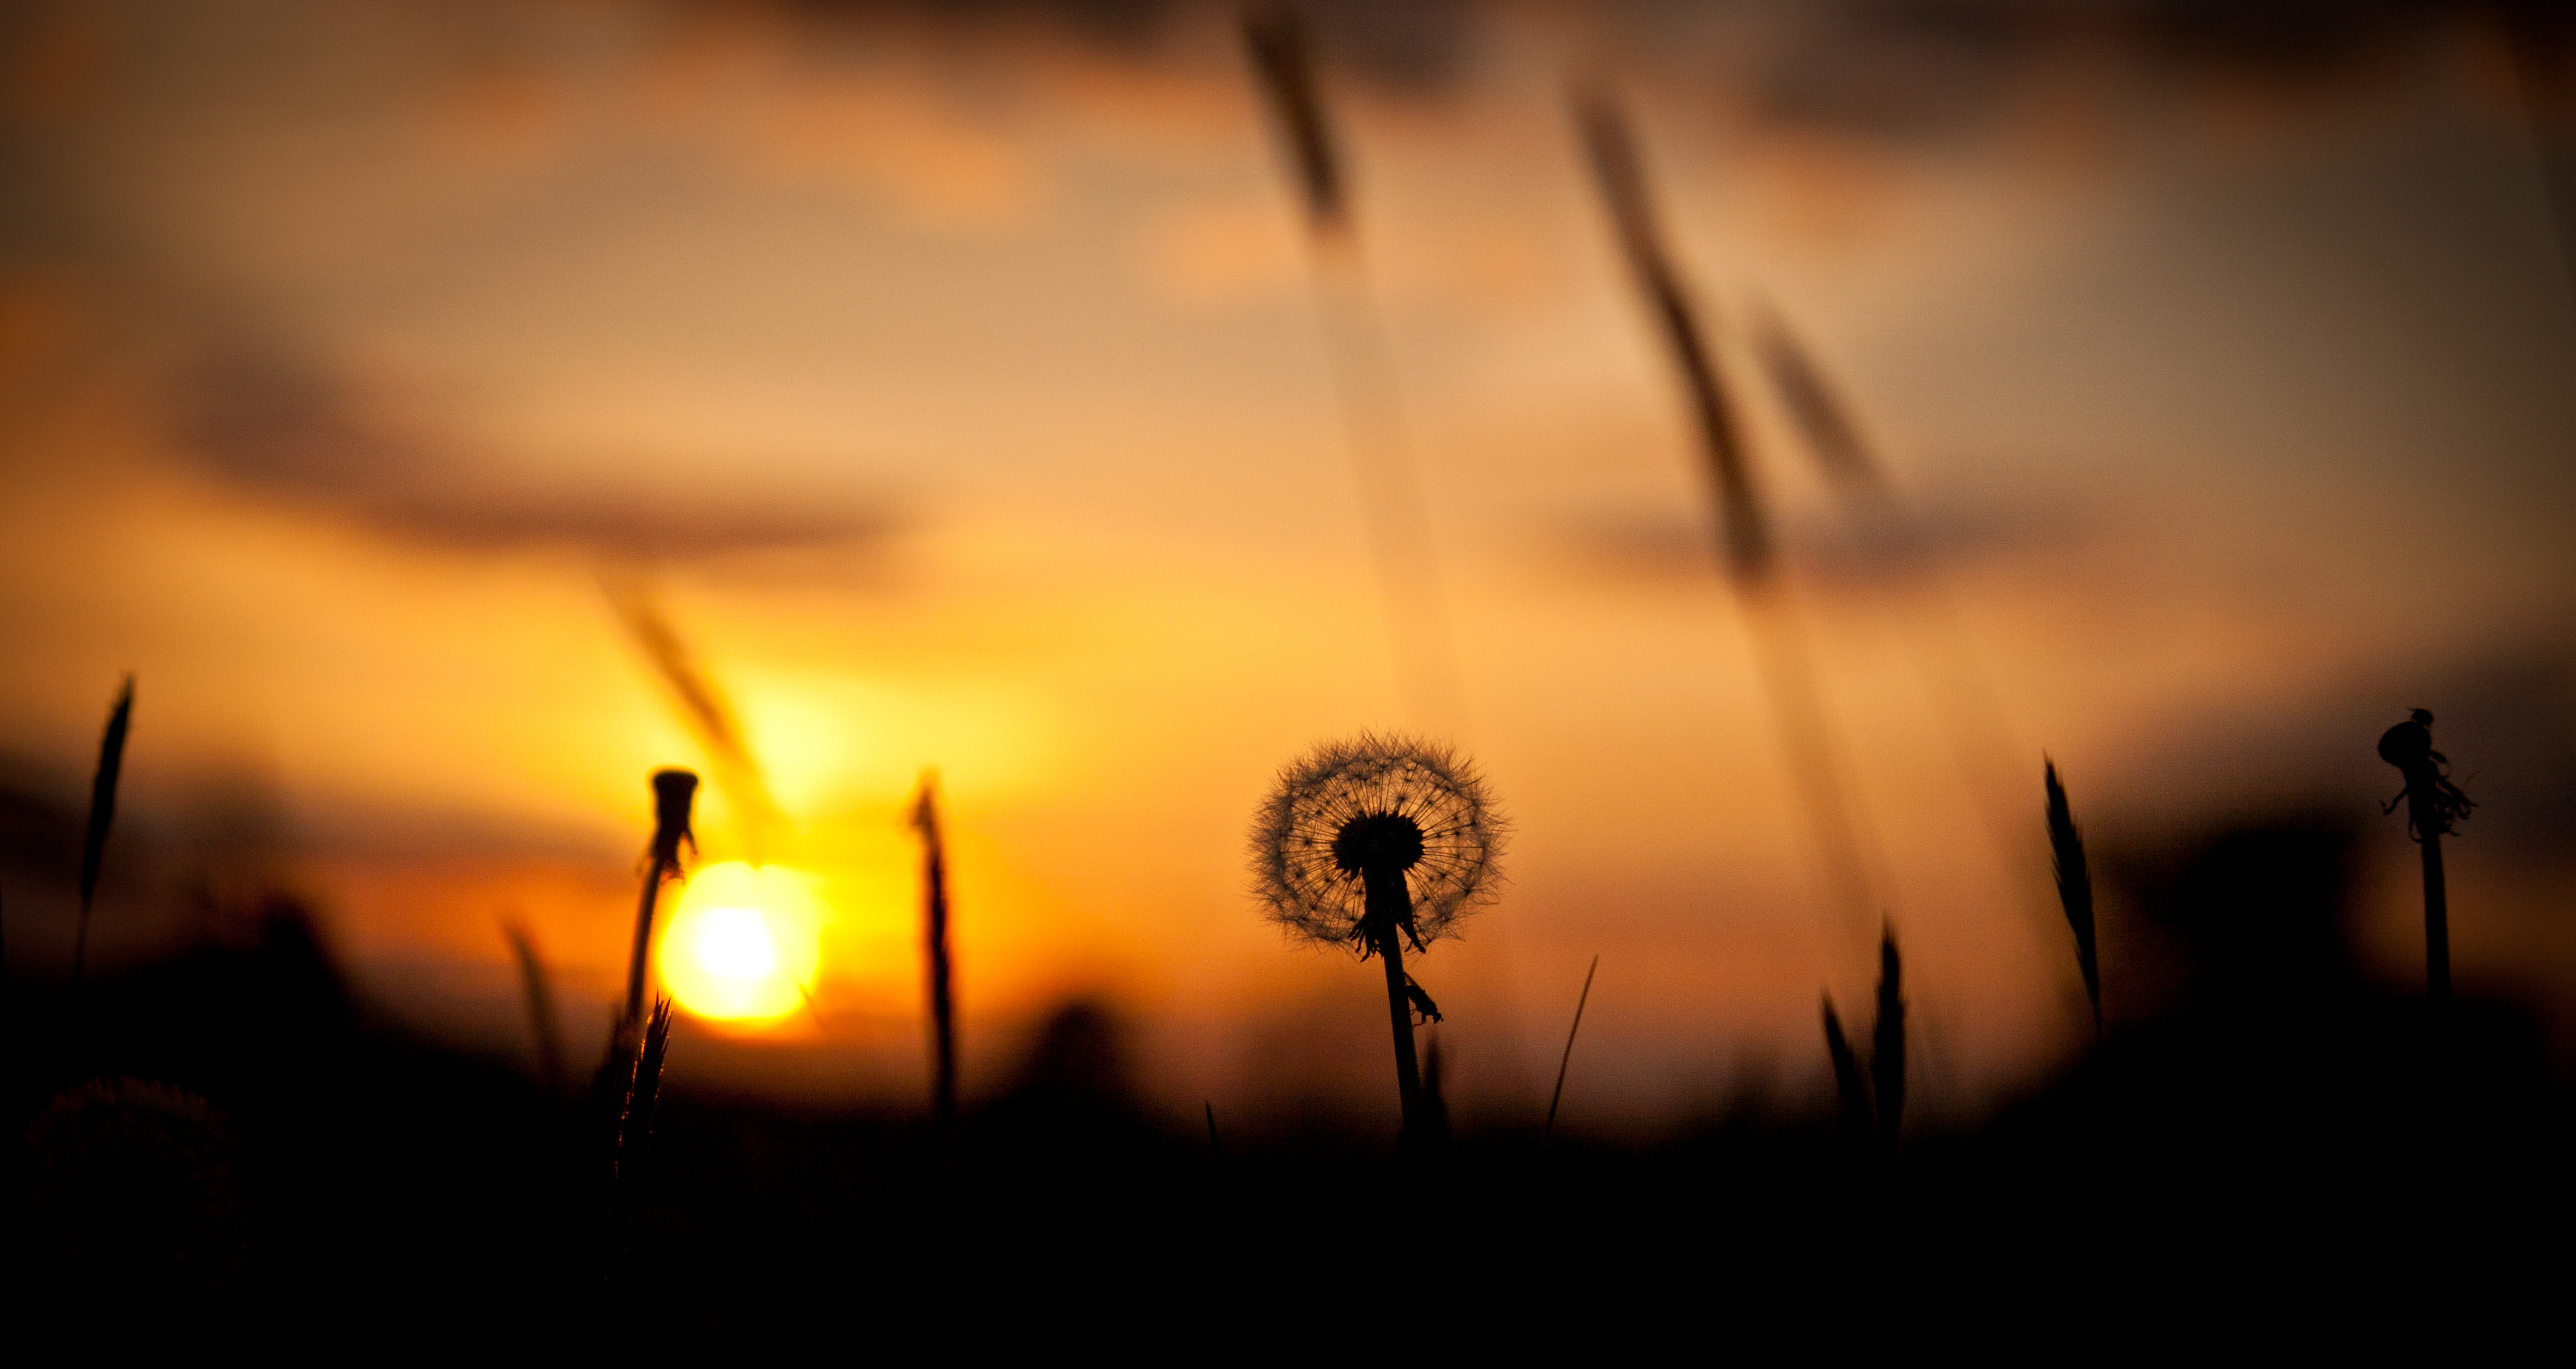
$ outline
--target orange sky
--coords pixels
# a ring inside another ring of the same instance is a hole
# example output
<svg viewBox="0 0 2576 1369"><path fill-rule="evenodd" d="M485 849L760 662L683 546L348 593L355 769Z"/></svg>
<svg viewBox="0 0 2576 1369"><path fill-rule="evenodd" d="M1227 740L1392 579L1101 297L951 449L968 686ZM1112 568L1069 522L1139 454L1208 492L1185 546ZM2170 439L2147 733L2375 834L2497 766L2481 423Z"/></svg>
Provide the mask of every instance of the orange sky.
<svg viewBox="0 0 2576 1369"><path fill-rule="evenodd" d="M1405 724L1296 220L1224 13L1184 7L1147 38L1104 45L1031 17L961 28L885 12L837 23L756 7L277 5L226 13L159 5L42 11L13 41L5 142L17 192L0 252L0 416L13 497L0 507L1 742L27 786L72 804L118 672L140 673L121 897L139 909L218 851L311 893L363 985L432 1030L524 1049L500 918L523 915L565 980L571 1040L586 1042L619 971L652 766L706 760L602 595L602 573L641 574L732 702L829 908L815 1013L677 1067L900 1098L921 1086L910 790L935 765L950 805L971 1090L996 1086L1025 1023L1069 994L1119 1005L1165 1098L1379 1097L1368 971L1282 942L1245 896L1241 834L1273 771L1319 737ZM2076 44L2027 66L1967 120L1899 131L1781 115L1747 64L1796 51L1794 10L1659 45L1541 8L1495 7L1456 63L1410 83L1328 64L1456 635L1471 752L1515 822L1507 895L1427 962L1461 1088L1495 1110L1542 1098L1566 1012L1596 951L1589 1109L1665 1116L1766 1058L1804 1087L1819 987L1865 996L1867 958L1825 915L1733 601L1716 577L1692 436L1592 201L1560 104L1568 64L1602 62L1631 94L1679 254L1733 350L1754 298L1787 312L1847 390L1932 537L1937 575L1900 576L1856 546L1751 367L1734 376L1909 955L1930 1095L1967 1108L2066 1047L2081 1002L2037 847L2039 751L2058 759L2098 840L2145 842L2183 822L2306 795L2358 812L2392 786L2368 739L2417 703L2494 745L2463 766L2503 795L2565 793L2576 318L2533 147L2475 31L2419 36L2353 88L2279 94ZM2562 867L2471 836L2456 855L2460 974L2553 1002L2576 980ZM1966 652L2009 720L2001 794L1969 782L1911 651ZM2403 836L2374 826L2373 957L2404 978ZM12 963L63 954L68 894L10 889ZM141 954L158 923L109 901L104 954ZM741 851L727 794L701 810L709 859Z"/></svg>

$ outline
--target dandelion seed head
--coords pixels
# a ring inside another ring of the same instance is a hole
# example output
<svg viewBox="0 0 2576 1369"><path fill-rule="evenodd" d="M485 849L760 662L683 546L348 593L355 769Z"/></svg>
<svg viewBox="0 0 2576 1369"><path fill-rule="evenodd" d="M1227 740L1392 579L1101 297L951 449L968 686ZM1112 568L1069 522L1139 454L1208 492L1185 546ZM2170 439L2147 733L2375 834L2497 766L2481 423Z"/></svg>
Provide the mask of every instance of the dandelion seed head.
<svg viewBox="0 0 2576 1369"><path fill-rule="evenodd" d="M1270 917L1298 937L1334 945L1356 945L1366 906L1365 870L1400 872L1413 906L1413 933L1422 943L1456 933L1457 919L1491 898L1500 877L1496 862L1504 826L1478 773L1447 747L1407 737L1366 734L1323 744L1282 771L1277 784L1256 815L1251 839L1254 886Z"/></svg>

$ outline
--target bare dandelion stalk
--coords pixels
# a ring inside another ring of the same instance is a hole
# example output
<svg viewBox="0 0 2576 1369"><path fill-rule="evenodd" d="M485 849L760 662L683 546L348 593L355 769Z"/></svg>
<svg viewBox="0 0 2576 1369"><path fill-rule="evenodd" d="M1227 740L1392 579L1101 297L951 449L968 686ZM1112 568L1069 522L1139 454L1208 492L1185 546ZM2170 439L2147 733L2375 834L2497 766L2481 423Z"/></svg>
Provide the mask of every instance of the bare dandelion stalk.
<svg viewBox="0 0 2576 1369"><path fill-rule="evenodd" d="M2450 779L2447 756L2433 749L2430 728L2435 715L2420 708L2412 710L2410 719L2386 730L2376 747L2381 759L2400 769L2406 780L2403 792L2383 805L2383 814L2393 811L2402 800L2407 808L2407 828L2421 852L2429 998L2438 1005L2449 1001L2451 985L2446 886L2440 838L2454 832L2455 821L2464 820L2475 805Z"/></svg>
<svg viewBox="0 0 2576 1369"><path fill-rule="evenodd" d="M1282 6L1247 11L1242 30L1258 88L1272 116L1300 193L1309 244L1314 253L1318 304L1351 454L1365 527L1385 608L1395 661L1411 711L1431 726L1456 727L1464 709L1454 637L1430 536L1427 506L1414 465L1393 360L1352 219L1349 178L1326 110L1308 35L1295 14Z"/></svg>
<svg viewBox="0 0 2576 1369"><path fill-rule="evenodd" d="M1779 580L1775 539L1717 359L1664 241L1629 124L1606 92L1595 89L1576 92L1573 113L1624 257L1671 354L1704 448L1721 528L1726 574L1745 607L1754 638L1756 662L1831 896L1853 931L1861 934L1876 906L1869 873L1872 864L1842 774L1842 765L1796 606Z"/></svg>
<svg viewBox="0 0 2576 1369"><path fill-rule="evenodd" d="M948 895L945 874L944 849L936 806L936 773L924 773L910 819L923 844L924 929L934 1057L933 1105L935 1122L943 1138L953 1130L957 1111L957 1076L954 1029Z"/></svg>
<svg viewBox="0 0 2576 1369"><path fill-rule="evenodd" d="M1257 894L1269 905L1269 916L1298 937L1381 960L1407 1147L1417 1149L1433 1139L1415 1050L1413 1012L1438 1021L1437 1005L1403 970L1404 944L1423 954L1467 912L1492 897L1503 825L1478 774L1447 748L1414 740L1366 735L1325 744L1285 770L1257 816L1251 840Z"/></svg>
<svg viewBox="0 0 2576 1369"><path fill-rule="evenodd" d="M2044 777L2047 805L2047 822L2053 855L2054 874L2062 908L2074 938L2077 960L2098 1035L2101 1029L2102 1017L2093 896L2082 838L2072 816L2071 807L2052 760L2044 757Z"/></svg>
<svg viewBox="0 0 2576 1369"><path fill-rule="evenodd" d="M630 1085L646 1026L645 1016L648 961L661 887L682 873L682 846L694 852L693 803L699 780L692 771L670 767L652 773L650 780L656 803L656 827L648 848L634 931L623 1006L612 1028L609 1047L595 1084L595 1093L613 1128Z"/></svg>
<svg viewBox="0 0 2576 1369"><path fill-rule="evenodd" d="M116 799L135 692L135 677L130 673L125 676L104 732L94 777L79 879L79 906L72 974L72 991L77 994L84 978L87 941L93 902L105 848L114 817Z"/></svg>

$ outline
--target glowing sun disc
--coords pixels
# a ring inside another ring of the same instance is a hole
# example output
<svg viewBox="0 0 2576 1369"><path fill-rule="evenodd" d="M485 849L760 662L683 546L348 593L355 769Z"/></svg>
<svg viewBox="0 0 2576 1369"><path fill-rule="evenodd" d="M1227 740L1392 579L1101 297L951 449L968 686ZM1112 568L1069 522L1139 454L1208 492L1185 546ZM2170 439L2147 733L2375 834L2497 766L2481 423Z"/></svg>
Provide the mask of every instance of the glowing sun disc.
<svg viewBox="0 0 2576 1369"><path fill-rule="evenodd" d="M800 1008L815 977L819 959L819 907L804 876L780 866L754 867L739 861L706 865L686 883L660 933L657 963L663 983L681 1007L702 1018L733 1021L776 1019Z"/></svg>

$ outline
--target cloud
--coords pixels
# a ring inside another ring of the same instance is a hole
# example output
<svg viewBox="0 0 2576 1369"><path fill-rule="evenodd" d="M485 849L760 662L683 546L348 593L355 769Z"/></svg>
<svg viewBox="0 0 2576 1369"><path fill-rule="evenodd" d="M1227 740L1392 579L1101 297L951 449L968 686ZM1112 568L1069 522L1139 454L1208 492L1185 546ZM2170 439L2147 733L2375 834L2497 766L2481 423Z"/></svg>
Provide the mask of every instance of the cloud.
<svg viewBox="0 0 2576 1369"><path fill-rule="evenodd" d="M400 424L367 410L344 384L316 368L272 352L236 348L221 350L182 382L177 404L178 447L195 465L238 488L263 497L330 510L405 540L459 550L492 551L537 545L568 546L618 561L663 562L880 543L896 530L899 520L882 506L837 497L748 499L742 495L687 497L663 489L531 488L502 474L501 463L446 435Z"/></svg>

